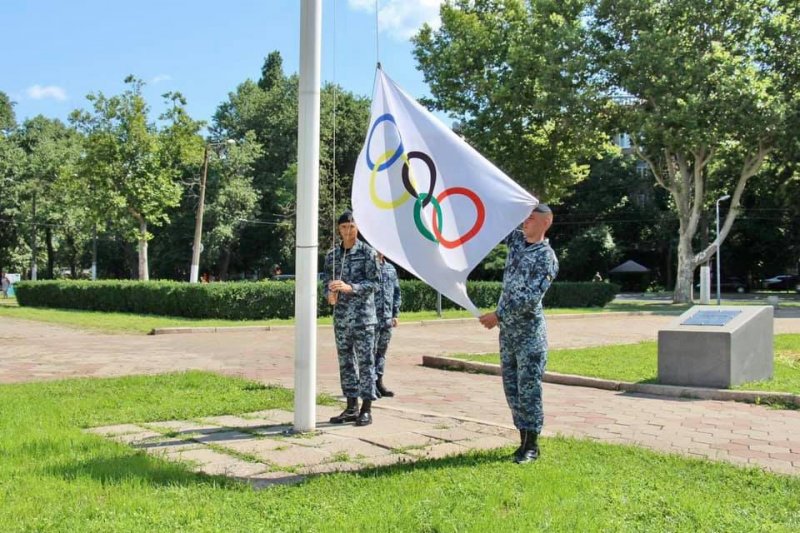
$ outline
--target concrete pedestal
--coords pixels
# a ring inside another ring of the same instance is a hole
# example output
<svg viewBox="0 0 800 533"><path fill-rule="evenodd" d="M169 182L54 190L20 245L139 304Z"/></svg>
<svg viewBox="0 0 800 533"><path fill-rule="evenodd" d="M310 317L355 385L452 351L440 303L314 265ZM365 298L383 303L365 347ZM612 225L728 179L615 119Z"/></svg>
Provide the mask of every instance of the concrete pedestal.
<svg viewBox="0 0 800 533"><path fill-rule="evenodd" d="M711 307L695 306L683 314L666 328L658 331L658 381L663 384L720 388L727 388L749 381L771 379L773 374L773 308L769 306L717 306ZM705 322L709 325L691 325L684 322ZM721 326L709 324L725 322L726 314L729 320Z"/></svg>

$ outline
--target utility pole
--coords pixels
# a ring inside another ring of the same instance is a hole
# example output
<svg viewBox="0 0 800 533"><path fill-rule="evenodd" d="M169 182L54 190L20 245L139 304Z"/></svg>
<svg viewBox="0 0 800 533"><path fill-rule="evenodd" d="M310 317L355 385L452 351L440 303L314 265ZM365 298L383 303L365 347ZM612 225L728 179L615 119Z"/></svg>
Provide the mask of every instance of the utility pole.
<svg viewBox="0 0 800 533"><path fill-rule="evenodd" d="M204 212L205 193L207 178L209 150L209 143L206 143L204 150L203 169L200 186L199 198L196 215L196 219L193 244L192 249L192 258L190 272L190 283L197 283L199 276L199 263L202 243L201 245L202 228Z"/></svg>
<svg viewBox="0 0 800 533"><path fill-rule="evenodd" d="M192 258L190 272L190 283L197 283L199 279L199 267L200 255L203 249L202 242L202 232L205 198L205 194L207 181L209 154L209 149L216 146L233 145L237 143L232 139L218 142L207 142L204 148L203 166L203 170L201 178L199 199L196 213L196 217L194 237L192 248Z"/></svg>
<svg viewBox="0 0 800 533"><path fill-rule="evenodd" d="M97 225L95 222L93 229L93 235L92 256L91 279L92 281L96 281L97 277Z"/></svg>
<svg viewBox="0 0 800 533"><path fill-rule="evenodd" d="M30 279L33 281L37 281L37 267L36 258L37 254L36 215L36 192L34 189L32 201L32 242L31 269L31 275Z"/></svg>

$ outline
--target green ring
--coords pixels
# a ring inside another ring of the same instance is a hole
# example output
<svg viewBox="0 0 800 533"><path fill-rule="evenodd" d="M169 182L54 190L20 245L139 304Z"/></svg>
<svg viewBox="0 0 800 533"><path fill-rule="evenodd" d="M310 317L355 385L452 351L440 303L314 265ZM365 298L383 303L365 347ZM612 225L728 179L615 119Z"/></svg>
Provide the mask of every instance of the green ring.
<svg viewBox="0 0 800 533"><path fill-rule="evenodd" d="M418 193L414 207L414 221L419 232L427 239L438 244L438 240L424 225L421 218L422 203L429 194L427 193ZM430 200L434 207L435 208L438 221L438 225L441 232L443 221L442 211L438 201L434 196L430 195Z"/></svg>

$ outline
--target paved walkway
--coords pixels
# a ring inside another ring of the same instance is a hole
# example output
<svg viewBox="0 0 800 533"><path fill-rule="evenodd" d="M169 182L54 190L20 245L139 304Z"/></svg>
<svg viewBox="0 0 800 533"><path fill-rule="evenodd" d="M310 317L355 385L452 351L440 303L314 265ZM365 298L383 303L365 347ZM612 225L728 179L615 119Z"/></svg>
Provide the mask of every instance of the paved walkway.
<svg viewBox="0 0 800 533"><path fill-rule="evenodd" d="M638 444L648 448L765 467L778 472L800 474L800 411L775 410L760 406L729 402L661 398L585 388L545 384L546 435L558 433L616 443ZM217 371L292 387L294 330L290 328L262 332L145 336L97 334L26 321L4 320L0 323L0 382L14 382L78 376L110 376L196 369ZM511 428L510 418L498 377L441 371L420 367L421 356L497 350L497 333L484 331L475 320L419 325L406 324L397 329L391 348L387 382L399 396L378 402L379 407L432 413L446 417L468 417ZM655 340L657 329L674 318L668 316L645 315L641 316L589 316L549 320L552 347L571 347ZM331 328L319 329L318 387L321 392L339 394L338 374ZM800 318L777 318L775 333L800 332Z"/></svg>

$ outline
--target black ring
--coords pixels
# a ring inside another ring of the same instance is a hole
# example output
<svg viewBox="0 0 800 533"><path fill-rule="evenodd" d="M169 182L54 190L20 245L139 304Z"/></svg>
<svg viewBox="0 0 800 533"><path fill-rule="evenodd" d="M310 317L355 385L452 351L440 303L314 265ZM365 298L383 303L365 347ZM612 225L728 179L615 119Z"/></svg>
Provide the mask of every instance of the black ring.
<svg viewBox="0 0 800 533"><path fill-rule="evenodd" d="M402 167L402 180L406 189L414 198L418 198L418 193L410 182L410 160L414 158L421 159L428 167L430 175L430 181L428 193L420 206L424 208L432 201L436 180L436 168L434 162L428 154L420 151L413 151L407 153L407 158Z"/></svg>

